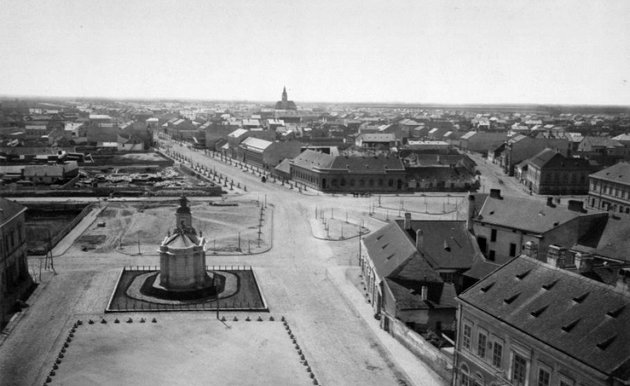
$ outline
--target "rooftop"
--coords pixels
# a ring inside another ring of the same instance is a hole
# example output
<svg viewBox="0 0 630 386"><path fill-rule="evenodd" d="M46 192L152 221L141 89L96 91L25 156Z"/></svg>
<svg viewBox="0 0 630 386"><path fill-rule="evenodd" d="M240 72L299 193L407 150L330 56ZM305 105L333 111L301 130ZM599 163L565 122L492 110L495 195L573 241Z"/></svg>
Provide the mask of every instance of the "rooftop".
<svg viewBox="0 0 630 386"><path fill-rule="evenodd" d="M559 205L549 206L543 201L518 197L506 196L499 198L488 196L485 200L483 205L474 220L478 222L506 227L541 234L549 231L559 226L582 216L600 216L605 217L606 213L593 211L590 213L585 213L568 209L566 206Z"/></svg>
<svg viewBox="0 0 630 386"><path fill-rule="evenodd" d="M545 344L550 346L608 375L630 375L630 331L627 327L630 323L630 298L612 287L584 277L560 268L556 268L526 256L520 256L501 267L460 295L459 299L464 303L480 310Z"/></svg>
<svg viewBox="0 0 630 386"><path fill-rule="evenodd" d="M611 182L614 182L622 184L630 184L630 163L621 162L595 173L591 174L590 177Z"/></svg>
<svg viewBox="0 0 630 386"><path fill-rule="evenodd" d="M0 227L7 221L8 221L16 215L23 211L25 211L27 208L15 202L2 198L0 198Z"/></svg>
<svg viewBox="0 0 630 386"><path fill-rule="evenodd" d="M415 244L417 231L422 229L423 233L423 240L420 249L426 259L430 262L432 267L439 268L470 268L478 251L474 246L471 236L466 227L466 221L424 220L411 220L411 230L404 230L404 220L397 220L396 223L411 242Z"/></svg>

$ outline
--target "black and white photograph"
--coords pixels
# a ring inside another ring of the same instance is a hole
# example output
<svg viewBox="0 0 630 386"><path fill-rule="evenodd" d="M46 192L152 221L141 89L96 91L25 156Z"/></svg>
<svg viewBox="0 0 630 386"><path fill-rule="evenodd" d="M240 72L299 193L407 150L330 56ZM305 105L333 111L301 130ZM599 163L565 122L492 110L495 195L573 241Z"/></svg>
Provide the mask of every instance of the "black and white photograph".
<svg viewBox="0 0 630 386"><path fill-rule="evenodd" d="M622 0L37 0L0 0L0 386L200 385L453 386L630 386L630 1Z"/></svg>

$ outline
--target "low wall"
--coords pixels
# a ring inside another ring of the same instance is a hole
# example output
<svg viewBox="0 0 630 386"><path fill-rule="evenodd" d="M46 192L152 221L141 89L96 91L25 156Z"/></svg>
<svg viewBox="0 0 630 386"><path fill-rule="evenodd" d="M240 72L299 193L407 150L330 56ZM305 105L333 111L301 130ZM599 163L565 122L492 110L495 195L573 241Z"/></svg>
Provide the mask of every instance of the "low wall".
<svg viewBox="0 0 630 386"><path fill-rule="evenodd" d="M428 364L434 371L450 384L452 380L452 376L453 358L444 353L427 341L420 335L407 327L404 323L382 312L382 317L388 319L389 329L389 333L397 340L424 362Z"/></svg>
<svg viewBox="0 0 630 386"><path fill-rule="evenodd" d="M55 205L55 209L60 211L67 210L75 210L81 207L84 207L77 216L60 230L52 235L51 240L51 248L53 248L94 208L98 205L94 203L88 205L76 203L64 203L66 204ZM45 247L43 250L41 247L31 251L29 253L38 254L44 254L48 251ZM44 205L38 204L32 204L24 203L25 206L34 208Z"/></svg>

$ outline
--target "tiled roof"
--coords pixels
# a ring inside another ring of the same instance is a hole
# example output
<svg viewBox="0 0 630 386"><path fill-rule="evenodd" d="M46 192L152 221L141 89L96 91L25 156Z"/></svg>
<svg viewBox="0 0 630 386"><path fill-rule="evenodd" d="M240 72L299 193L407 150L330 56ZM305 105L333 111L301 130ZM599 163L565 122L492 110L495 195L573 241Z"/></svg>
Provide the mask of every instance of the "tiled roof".
<svg viewBox="0 0 630 386"><path fill-rule="evenodd" d="M630 184L630 163L621 162L612 166L590 175L590 177L608 181L627 185Z"/></svg>
<svg viewBox="0 0 630 386"><path fill-rule="evenodd" d="M415 247L397 224L389 224L363 239L363 242L378 275L384 279L385 283L390 289L396 301L397 309L416 309L455 308L455 290L452 284L444 283L442 279L421 254L417 252ZM428 296L426 301L421 299L421 288L423 284L428 286Z"/></svg>
<svg viewBox="0 0 630 386"><path fill-rule="evenodd" d="M608 375L629 374L630 358L630 297L614 288L563 269L556 268L526 256L522 256L512 260L461 294L459 298L463 303L474 307L526 334Z"/></svg>
<svg viewBox="0 0 630 386"><path fill-rule="evenodd" d="M310 150L306 150L292 160L293 165L307 169L311 169L315 168L326 169L330 168L333 162L335 157L329 155L321 152Z"/></svg>
<svg viewBox="0 0 630 386"><path fill-rule="evenodd" d="M401 160L396 157L382 156L336 156L331 167L332 169L347 169L351 171L357 171L361 172L368 171L403 170L405 170Z"/></svg>
<svg viewBox="0 0 630 386"><path fill-rule="evenodd" d="M554 150L546 148L536 155L525 162L532 164L541 168L546 164L553 158L557 156L564 158L563 156Z"/></svg>
<svg viewBox="0 0 630 386"><path fill-rule="evenodd" d="M280 162L275 168L275 170L288 174L290 174L290 162L291 160L287 158L286 158Z"/></svg>
<svg viewBox="0 0 630 386"><path fill-rule="evenodd" d="M588 145L598 147L604 147L608 148L623 147L623 145L617 141L612 139L608 137L585 136L581 143L580 148L585 147Z"/></svg>
<svg viewBox="0 0 630 386"><path fill-rule="evenodd" d="M386 278L385 281L396 301L396 307L400 310L435 309L456 308L456 301L455 303L456 292L453 283L430 283L428 286L428 293L427 300L422 300L421 295L421 282L417 281L409 282L401 281L395 278Z"/></svg>
<svg viewBox="0 0 630 386"><path fill-rule="evenodd" d="M408 237L411 242L415 244L416 240L416 233L419 229L423 231L423 242L420 250L425 258L431 263L431 266L437 269L454 268L470 268L478 251L475 248L471 236L466 227L466 221L422 220L411 220L411 230L404 230L404 220L397 220L396 222L402 232Z"/></svg>
<svg viewBox="0 0 630 386"><path fill-rule="evenodd" d="M607 216L602 212L594 212L587 214L570 210L565 206L557 205L554 207L548 206L545 202L537 200L510 196L505 196L500 199L488 196L475 221L493 225L503 226L514 229L518 229L534 233L544 233L581 216Z"/></svg>
<svg viewBox="0 0 630 386"><path fill-rule="evenodd" d="M0 198L0 225L9 220L13 217L21 212L27 208L15 202L2 198Z"/></svg>
<svg viewBox="0 0 630 386"><path fill-rule="evenodd" d="M583 252L588 252L603 257L630 263L630 232L630 217L625 216L617 218L611 216L607 216L596 223L590 231L585 234L572 249Z"/></svg>
<svg viewBox="0 0 630 386"><path fill-rule="evenodd" d="M417 253L415 246L407 237L404 232L400 232L400 228L396 223L391 223L365 237L363 242L378 275L382 278L388 277L392 273L405 262Z"/></svg>

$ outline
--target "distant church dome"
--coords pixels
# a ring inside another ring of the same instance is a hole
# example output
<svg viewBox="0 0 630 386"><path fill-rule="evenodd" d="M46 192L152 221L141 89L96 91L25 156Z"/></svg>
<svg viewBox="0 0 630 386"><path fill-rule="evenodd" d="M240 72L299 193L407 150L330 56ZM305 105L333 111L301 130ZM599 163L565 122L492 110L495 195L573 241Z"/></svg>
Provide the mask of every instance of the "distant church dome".
<svg viewBox="0 0 630 386"><path fill-rule="evenodd" d="M297 110L297 108L296 104L292 101L288 100L287 91L286 92L286 87L283 88L282 96L282 100L277 102L275 106L276 111L277 110Z"/></svg>

